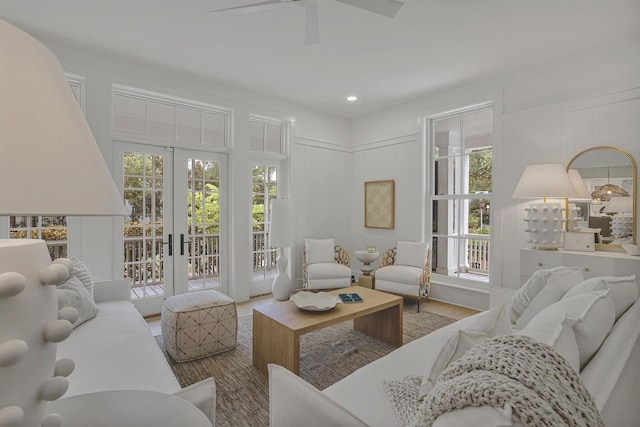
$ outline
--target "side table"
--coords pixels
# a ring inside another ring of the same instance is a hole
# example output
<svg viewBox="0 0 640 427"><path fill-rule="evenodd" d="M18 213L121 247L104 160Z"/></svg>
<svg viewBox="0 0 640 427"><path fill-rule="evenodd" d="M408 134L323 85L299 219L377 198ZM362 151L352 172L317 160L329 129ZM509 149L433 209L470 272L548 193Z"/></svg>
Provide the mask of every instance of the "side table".
<svg viewBox="0 0 640 427"><path fill-rule="evenodd" d="M380 255L379 251L370 252L367 250L356 250L355 253L356 258L363 263L361 270L363 274L359 278L359 285L363 287L374 288L374 277L369 274L373 271L373 267L370 264L378 259Z"/></svg>

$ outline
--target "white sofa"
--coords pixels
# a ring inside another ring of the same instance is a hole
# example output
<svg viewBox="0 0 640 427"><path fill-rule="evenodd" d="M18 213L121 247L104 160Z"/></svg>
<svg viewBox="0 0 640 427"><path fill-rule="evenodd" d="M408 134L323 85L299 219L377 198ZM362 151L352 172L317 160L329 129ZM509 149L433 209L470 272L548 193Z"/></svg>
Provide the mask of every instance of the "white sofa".
<svg viewBox="0 0 640 427"><path fill-rule="evenodd" d="M270 366L270 417L272 427L292 427L304 420L306 425L379 426L386 427L400 425L385 393L383 380L399 380L406 376L423 376L427 365L433 361L442 345L454 331L469 328L484 312L456 322L401 347L386 356L363 367L321 392L282 368L274 365ZM640 407L637 403L640 390L640 302L636 295L635 301L624 313L620 315L595 354L579 373L585 388L590 392L606 426L611 427L637 425L640 415ZM499 416L499 411L490 407L484 407L490 411L495 411L495 416L489 415L486 421L480 418L488 414L475 411L457 410L444 414L436 420L434 426L476 426L505 425L501 423L494 424L491 420L504 419ZM514 423L506 425L521 425L516 416Z"/></svg>
<svg viewBox="0 0 640 427"><path fill-rule="evenodd" d="M102 411L108 411L112 413L103 425L171 425L171 417L176 417L187 425L210 426L215 424L215 381L211 378L182 390L144 319L130 301L130 280L126 280L96 283L94 289L94 300L98 308L97 316L77 326L69 338L58 344L58 358L71 358L75 363L75 369L69 377L69 389L60 400L49 403L48 412L61 412L66 425L82 425L84 416L91 417L91 426L101 425L94 417ZM126 406L132 399L141 408L134 416L138 418L117 421L119 416L129 416ZM148 407L156 401L157 408ZM162 424L157 424L158 419L163 420ZM117 401L122 407L120 412Z"/></svg>

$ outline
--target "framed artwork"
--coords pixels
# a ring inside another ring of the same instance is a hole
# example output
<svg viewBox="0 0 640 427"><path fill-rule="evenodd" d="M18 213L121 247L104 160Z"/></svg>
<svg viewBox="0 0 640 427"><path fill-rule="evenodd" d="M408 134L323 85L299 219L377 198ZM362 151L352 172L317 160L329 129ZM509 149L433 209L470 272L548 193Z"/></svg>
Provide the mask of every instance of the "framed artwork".
<svg viewBox="0 0 640 427"><path fill-rule="evenodd" d="M394 180L383 180L381 181L368 181L364 183L364 219L365 227L369 228L394 229Z"/></svg>

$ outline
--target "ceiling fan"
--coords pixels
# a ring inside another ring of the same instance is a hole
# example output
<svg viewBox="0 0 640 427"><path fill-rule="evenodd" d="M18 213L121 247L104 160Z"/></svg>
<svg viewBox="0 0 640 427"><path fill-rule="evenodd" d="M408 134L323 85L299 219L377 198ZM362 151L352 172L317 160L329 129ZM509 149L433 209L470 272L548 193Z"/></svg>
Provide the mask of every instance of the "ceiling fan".
<svg viewBox="0 0 640 427"><path fill-rule="evenodd" d="M266 0L262 2L210 11L216 15L241 14L256 12L282 6L305 6L305 46L307 46L319 43L319 29L318 6L318 0ZM391 18L395 16L404 3L394 0L336 0L336 1Z"/></svg>

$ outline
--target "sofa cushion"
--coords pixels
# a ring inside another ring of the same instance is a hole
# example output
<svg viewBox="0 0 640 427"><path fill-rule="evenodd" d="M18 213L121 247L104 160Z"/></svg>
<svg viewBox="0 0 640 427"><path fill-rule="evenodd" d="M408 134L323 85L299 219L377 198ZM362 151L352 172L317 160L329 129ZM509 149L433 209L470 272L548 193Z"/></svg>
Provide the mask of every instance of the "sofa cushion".
<svg viewBox="0 0 640 427"><path fill-rule="evenodd" d="M69 358L75 361L75 369L69 379L69 387L65 397L86 393L108 390L126 390L130 389L147 390L170 393L180 390L180 386L175 377L165 357L153 336L145 320L130 302L122 301L113 301L97 304L99 309L97 316L76 328L69 338L57 344L57 358Z"/></svg>
<svg viewBox="0 0 640 427"><path fill-rule="evenodd" d="M376 281L381 280L412 285L418 286L420 282L420 278L424 269L411 266L401 265L392 265L380 268L375 271L375 275Z"/></svg>
<svg viewBox="0 0 640 427"><path fill-rule="evenodd" d="M482 313L476 316L471 324L466 329L453 331L443 343L438 348L432 350L438 352L436 358L432 364L428 364L419 391L419 401L423 400L435 385L438 378L445 368L460 357L476 344L489 337L511 333L512 331L507 311L504 305L500 305Z"/></svg>
<svg viewBox="0 0 640 427"><path fill-rule="evenodd" d="M318 426L367 427L365 423L354 415L347 409L313 386L281 366L269 363L269 414L271 426L285 427Z"/></svg>
<svg viewBox="0 0 640 427"><path fill-rule="evenodd" d="M567 267L560 267L548 270L542 270L544 273L537 275L537 271L518 291L513 298L511 312L511 319L518 329L524 328L528 322L544 308L560 300L567 291L584 280L582 269L578 267L573 268ZM519 317L516 311L522 309Z"/></svg>
<svg viewBox="0 0 640 427"><path fill-rule="evenodd" d="M334 239L305 239L306 259L307 265L318 263L335 263L335 243Z"/></svg>
<svg viewBox="0 0 640 427"><path fill-rule="evenodd" d="M571 318L565 313L558 322L558 317L552 316L548 317L544 316L537 316L522 330L516 334L526 335L552 347L569 362L569 364L576 372L580 372L580 357L578 345L573 328L576 320Z"/></svg>
<svg viewBox="0 0 640 427"><path fill-rule="evenodd" d="M396 247L397 251L396 252L394 264L399 265L411 266L421 268L425 265L428 254L429 243L423 242L416 242L398 241Z"/></svg>
<svg viewBox="0 0 640 427"><path fill-rule="evenodd" d="M588 279L575 286L564 295L563 298L568 298L579 294L597 290L611 289L611 291L617 319L633 304L638 297L638 287L635 274L624 277L599 277Z"/></svg>
<svg viewBox="0 0 640 427"><path fill-rule="evenodd" d="M58 310L64 307L70 307L75 308L78 312L78 318L73 324L74 328L90 319L94 318L98 312L98 308L94 302L93 298L77 277L71 276L64 282L56 287L56 291Z"/></svg>
<svg viewBox="0 0 640 427"><path fill-rule="evenodd" d="M351 270L349 267L333 262L335 263L322 263L312 264L307 266L308 278L310 280L321 278L322 279L329 279L350 278L351 274Z"/></svg>

